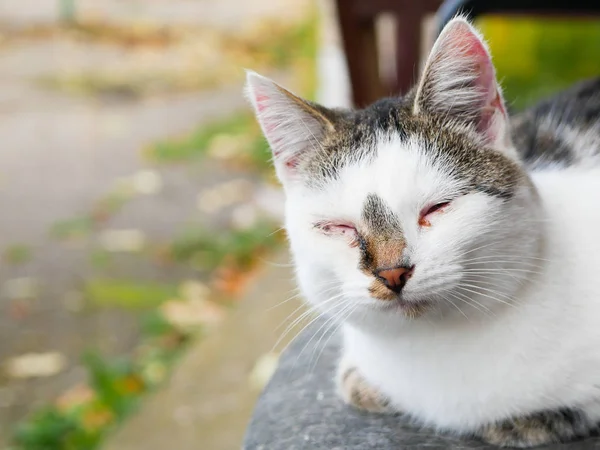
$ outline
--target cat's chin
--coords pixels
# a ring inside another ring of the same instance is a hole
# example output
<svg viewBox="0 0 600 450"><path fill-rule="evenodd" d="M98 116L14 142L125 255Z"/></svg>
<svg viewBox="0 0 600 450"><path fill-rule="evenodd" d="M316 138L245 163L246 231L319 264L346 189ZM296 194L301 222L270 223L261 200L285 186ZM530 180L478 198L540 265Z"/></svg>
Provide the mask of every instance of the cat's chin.
<svg viewBox="0 0 600 450"><path fill-rule="evenodd" d="M406 299L399 297L393 300L385 301L377 300L374 306L376 309L384 313L394 314L398 314L411 319L417 318L423 315L431 308L432 304L431 302L424 300L418 300Z"/></svg>

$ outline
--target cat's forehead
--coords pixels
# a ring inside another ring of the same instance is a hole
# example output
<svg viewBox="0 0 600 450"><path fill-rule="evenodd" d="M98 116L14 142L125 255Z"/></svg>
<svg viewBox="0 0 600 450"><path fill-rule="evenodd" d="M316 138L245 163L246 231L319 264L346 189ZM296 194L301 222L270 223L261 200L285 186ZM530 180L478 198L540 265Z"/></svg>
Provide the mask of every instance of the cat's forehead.
<svg viewBox="0 0 600 450"><path fill-rule="evenodd" d="M423 202L436 201L444 197L454 197L466 188L466 184L451 174L451 170L445 170L439 164L435 164L429 152L423 148L423 140L416 137L405 139L397 135L380 135L375 142L376 149L370 157L357 162L349 163L341 167L337 175L326 184L317 189L327 199L326 203L354 218L360 217L366 223L370 223L374 229L384 228L383 223L392 223L388 220L384 221L381 205L385 205L400 216L412 215L415 209L423 206Z"/></svg>
<svg viewBox="0 0 600 450"><path fill-rule="evenodd" d="M517 164L499 152L484 147L473 134L468 132L464 127L449 121L445 118L424 114L414 114L410 106L411 101L400 98L382 100L363 110L344 113L336 122L336 128L326 136L321 146L305 164L303 169L308 175L309 184L316 186L326 186L332 180L337 180L349 170L361 179L360 171L374 177L373 169L379 170L379 177L392 176L396 170L399 177L417 169L423 175L425 166L438 174L445 173L447 177L459 180L471 190L478 190L494 196L510 199L524 174Z"/></svg>

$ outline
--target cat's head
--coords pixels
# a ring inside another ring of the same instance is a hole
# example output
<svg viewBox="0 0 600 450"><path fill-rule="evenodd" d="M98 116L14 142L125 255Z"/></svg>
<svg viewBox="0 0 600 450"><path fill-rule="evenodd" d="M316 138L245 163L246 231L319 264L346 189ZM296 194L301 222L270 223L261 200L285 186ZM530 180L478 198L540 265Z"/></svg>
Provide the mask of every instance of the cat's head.
<svg viewBox="0 0 600 450"><path fill-rule="evenodd" d="M274 156L274 165L286 192L286 224L302 289L309 300L324 310L355 320L373 315L416 318L428 312L465 315L484 312L508 303L528 271L536 246L538 207L536 193L511 142L508 115L486 45L467 21L459 18L451 21L438 38L418 84L407 96L382 100L363 110L332 110L304 100L256 73L248 73L247 92Z"/></svg>

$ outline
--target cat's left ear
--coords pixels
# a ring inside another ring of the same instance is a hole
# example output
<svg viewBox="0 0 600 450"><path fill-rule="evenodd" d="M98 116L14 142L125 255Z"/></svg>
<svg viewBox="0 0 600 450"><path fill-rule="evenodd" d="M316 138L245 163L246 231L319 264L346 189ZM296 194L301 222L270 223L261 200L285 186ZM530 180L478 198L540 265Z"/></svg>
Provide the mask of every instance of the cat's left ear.
<svg viewBox="0 0 600 450"><path fill-rule="evenodd" d="M508 117L500 87L496 79L495 70L487 46L479 34L465 19L455 18L443 29L430 54L418 86L413 109L414 113L429 112L469 125L480 135L484 143L499 150L514 152L510 137Z"/></svg>
<svg viewBox="0 0 600 450"><path fill-rule="evenodd" d="M288 185L301 178L298 168L303 160L311 157L314 152L319 150L327 134L334 131L334 116L332 111L297 96L278 85L271 80L254 72L249 71L247 75L246 94L253 106L256 116L264 134L271 148L276 171L284 186Z"/></svg>

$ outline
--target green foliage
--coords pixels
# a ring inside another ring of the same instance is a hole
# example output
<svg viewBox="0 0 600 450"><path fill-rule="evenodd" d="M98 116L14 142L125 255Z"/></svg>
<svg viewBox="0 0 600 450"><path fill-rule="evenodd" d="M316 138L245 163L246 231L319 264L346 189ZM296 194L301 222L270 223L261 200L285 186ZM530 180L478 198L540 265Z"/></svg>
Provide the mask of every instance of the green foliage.
<svg viewBox="0 0 600 450"><path fill-rule="evenodd" d="M524 18L488 17L477 22L490 45L499 78L503 86L508 103L518 110L543 97L547 96L580 80L596 76L600 73L600 25L599 21L581 20L544 20Z"/></svg>
<svg viewBox="0 0 600 450"><path fill-rule="evenodd" d="M134 309L140 309L154 307L171 298L177 294L177 290L176 286L154 283L125 280L99 279L92 279L86 282L84 289L84 294L89 302L93 305L103 307L111 306L116 307Z"/></svg>
<svg viewBox="0 0 600 450"><path fill-rule="evenodd" d="M174 332L173 326L157 311L153 310L144 315L141 322L141 328L142 334L146 337L150 338L154 338L170 334Z"/></svg>
<svg viewBox="0 0 600 450"><path fill-rule="evenodd" d="M60 239L67 239L80 238L88 235L91 231L93 227L93 221L88 217L80 217L72 219L56 222L52 227L50 231L51 235Z"/></svg>
<svg viewBox="0 0 600 450"><path fill-rule="evenodd" d="M213 269L228 261L240 268L248 268L254 259L255 254L270 250L279 242L280 238L274 231L275 227L271 224L266 222L260 222L252 228L234 231L230 233L217 233L201 228L190 229L172 243L173 256L178 260L192 262L195 266L207 269Z"/></svg>
<svg viewBox="0 0 600 450"><path fill-rule="evenodd" d="M201 160L212 149L219 151L219 139L226 138L228 146L233 147L236 154L231 159L239 165L263 173L270 173L272 169L270 160L271 156L268 146L260 131L255 119L249 113L235 115L208 125L201 126L185 136L173 138L156 143L146 149L144 154L152 160L160 162L177 162L195 160Z"/></svg>
<svg viewBox="0 0 600 450"><path fill-rule="evenodd" d="M131 360L122 359L110 362L105 361L100 355L94 352L87 352L83 357L83 362L88 371L90 384L103 405L117 418L124 417L131 409L134 406L137 395L144 387L140 385L138 389L127 390L122 382L124 380L133 380L137 379L136 370Z"/></svg>
<svg viewBox="0 0 600 450"><path fill-rule="evenodd" d="M165 320L156 310L144 317L143 333L146 339L146 345L136 358L123 359L108 361L96 352L89 351L82 358L88 373L90 394L78 399L47 407L37 412L16 428L14 435L15 450L94 450L98 448L106 434L136 408L142 396L163 381L168 374L168 370L184 348L187 338L169 324Z"/></svg>
<svg viewBox="0 0 600 450"><path fill-rule="evenodd" d="M228 117L222 120L213 122L212 124L200 126L189 134L182 137L174 138L161 141L149 147L145 152L148 157L157 161L172 162L197 158L204 156L209 147L209 145L215 137L223 134L232 135L240 135L246 133L255 125L252 117L247 114L241 114Z"/></svg>
<svg viewBox="0 0 600 450"><path fill-rule="evenodd" d="M54 407L38 411L28 422L19 426L15 433L15 440L19 449L28 450L53 450L57 449L66 450L86 450L95 448L97 439L94 433L90 433L80 427L76 417L62 413Z"/></svg>
<svg viewBox="0 0 600 450"><path fill-rule="evenodd" d="M15 244L6 248L3 255L5 261L11 264L20 264L25 263L31 260L32 254L31 248L24 244Z"/></svg>
<svg viewBox="0 0 600 450"><path fill-rule="evenodd" d="M157 162L178 162L204 157L216 138L226 136L240 139L241 162L249 162L253 168L262 172L271 170L269 149L252 115L245 113L232 116L200 127L186 135L161 141L152 145L145 150L146 156ZM314 98L316 89L315 64L318 40L318 18L315 16L294 26L284 28L278 27L273 31L274 24L268 24L271 29L262 31L261 35L272 32L277 36L266 40L237 43L244 47L240 52L248 58L240 60L239 65L254 66L255 61L266 61L268 66L279 67L295 67L295 70L301 73L302 95L308 98Z"/></svg>
<svg viewBox="0 0 600 450"><path fill-rule="evenodd" d="M111 253L105 250L101 249L94 249L90 254L90 261L93 267L98 269L102 269L110 266L112 261L112 257Z"/></svg>

